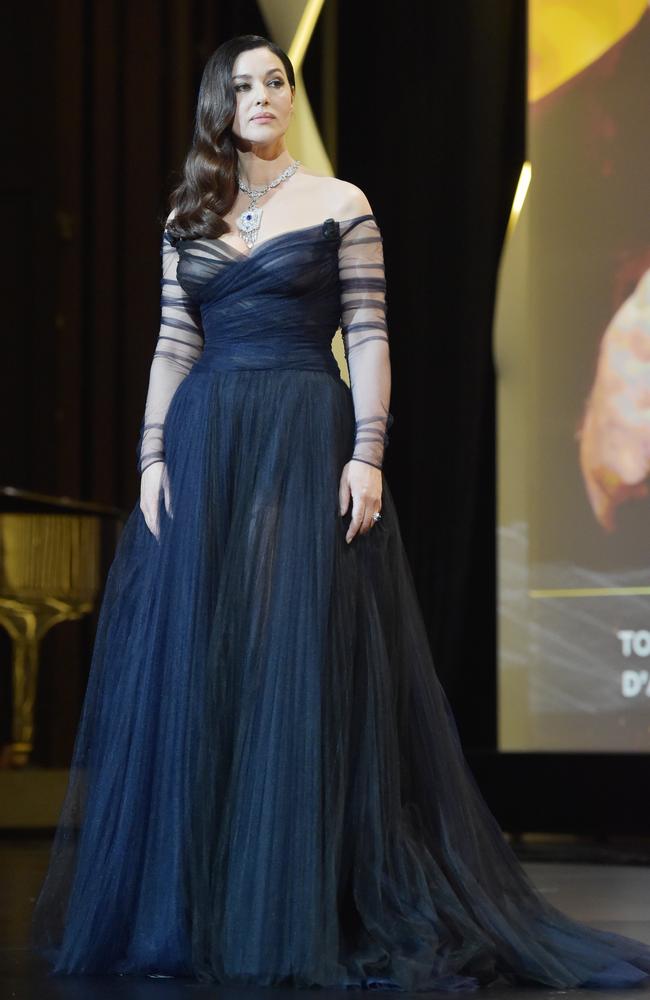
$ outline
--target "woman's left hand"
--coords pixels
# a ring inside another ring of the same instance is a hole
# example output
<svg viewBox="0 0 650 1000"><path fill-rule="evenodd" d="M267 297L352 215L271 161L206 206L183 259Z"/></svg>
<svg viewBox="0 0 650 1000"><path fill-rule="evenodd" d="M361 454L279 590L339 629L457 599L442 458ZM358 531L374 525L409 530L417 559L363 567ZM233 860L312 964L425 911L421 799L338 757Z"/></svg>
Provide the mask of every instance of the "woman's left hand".
<svg viewBox="0 0 650 1000"><path fill-rule="evenodd" d="M350 497L352 497L352 516L345 540L348 544L358 532L365 534L376 524L372 514L380 511L382 491L382 470L363 462L351 460L343 467L339 488L339 502L341 516L345 515L349 507Z"/></svg>

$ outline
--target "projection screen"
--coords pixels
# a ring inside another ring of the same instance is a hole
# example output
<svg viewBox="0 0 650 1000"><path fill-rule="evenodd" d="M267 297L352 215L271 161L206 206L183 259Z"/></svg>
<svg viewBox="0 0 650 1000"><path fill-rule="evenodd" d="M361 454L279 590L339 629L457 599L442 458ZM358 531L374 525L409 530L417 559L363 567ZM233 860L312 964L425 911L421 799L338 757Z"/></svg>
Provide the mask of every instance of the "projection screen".
<svg viewBox="0 0 650 1000"><path fill-rule="evenodd" d="M647 0L612 3L608 0L533 0L529 3L527 159L501 262L495 323L495 361L498 383L499 750L510 751L643 752L650 748L650 282L650 11Z"/></svg>

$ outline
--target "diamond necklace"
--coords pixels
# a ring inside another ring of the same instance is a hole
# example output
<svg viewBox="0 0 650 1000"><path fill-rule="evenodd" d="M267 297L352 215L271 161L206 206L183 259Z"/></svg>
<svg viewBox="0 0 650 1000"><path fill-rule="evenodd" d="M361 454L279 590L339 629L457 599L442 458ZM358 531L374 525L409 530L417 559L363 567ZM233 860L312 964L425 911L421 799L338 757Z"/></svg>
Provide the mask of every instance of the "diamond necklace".
<svg viewBox="0 0 650 1000"><path fill-rule="evenodd" d="M237 175L238 187L252 198L251 203L248 208L237 217L236 222L242 238L250 250L257 240L261 223L262 209L257 207L257 201L272 188L293 175L301 163L300 159L295 161L288 167L273 181L260 188L252 189Z"/></svg>

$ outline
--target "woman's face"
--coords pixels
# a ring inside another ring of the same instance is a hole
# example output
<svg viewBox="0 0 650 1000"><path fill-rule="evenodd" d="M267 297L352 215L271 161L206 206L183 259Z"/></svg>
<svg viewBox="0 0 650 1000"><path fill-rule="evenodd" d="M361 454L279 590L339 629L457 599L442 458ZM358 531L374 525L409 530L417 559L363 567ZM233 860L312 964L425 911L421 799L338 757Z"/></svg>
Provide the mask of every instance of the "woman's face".
<svg viewBox="0 0 650 1000"><path fill-rule="evenodd" d="M282 61L268 48L262 47L240 53L233 68L232 82L236 98L236 111L232 126L233 133L241 139L254 144L272 143L285 133L289 125L293 102L293 94ZM265 118L257 118L261 114L266 114Z"/></svg>

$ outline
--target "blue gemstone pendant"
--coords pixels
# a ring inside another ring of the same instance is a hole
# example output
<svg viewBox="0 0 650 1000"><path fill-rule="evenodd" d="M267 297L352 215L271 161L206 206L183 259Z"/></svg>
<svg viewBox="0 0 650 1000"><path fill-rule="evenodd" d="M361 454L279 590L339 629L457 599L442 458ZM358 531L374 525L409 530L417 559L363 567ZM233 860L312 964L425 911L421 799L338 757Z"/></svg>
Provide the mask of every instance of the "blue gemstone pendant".
<svg viewBox="0 0 650 1000"><path fill-rule="evenodd" d="M262 209L251 207L243 212L236 220L237 226L241 234L243 240L249 248L253 246L257 238L257 234L261 223Z"/></svg>

